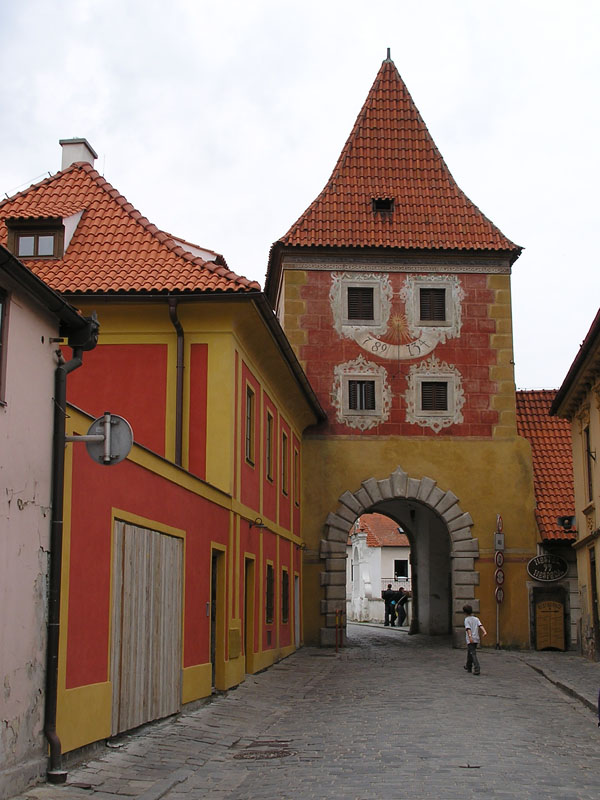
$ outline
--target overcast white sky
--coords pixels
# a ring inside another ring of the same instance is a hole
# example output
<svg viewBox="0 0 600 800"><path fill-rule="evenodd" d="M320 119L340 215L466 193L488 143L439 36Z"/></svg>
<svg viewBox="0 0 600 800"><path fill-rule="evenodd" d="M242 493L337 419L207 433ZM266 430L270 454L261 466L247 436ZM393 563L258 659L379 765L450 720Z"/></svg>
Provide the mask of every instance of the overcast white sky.
<svg viewBox="0 0 600 800"><path fill-rule="evenodd" d="M388 48L430 131L460 187L509 238L526 248L514 267L512 287L517 385L521 388L559 387L599 307L598 222L600 119L600 4L595 0L376 0L163 0L0 0L0 154L0 193L10 195L61 167L59 138L86 137L99 154L97 169L157 227L222 253L233 271L264 283L269 248L301 214L326 183Z"/></svg>

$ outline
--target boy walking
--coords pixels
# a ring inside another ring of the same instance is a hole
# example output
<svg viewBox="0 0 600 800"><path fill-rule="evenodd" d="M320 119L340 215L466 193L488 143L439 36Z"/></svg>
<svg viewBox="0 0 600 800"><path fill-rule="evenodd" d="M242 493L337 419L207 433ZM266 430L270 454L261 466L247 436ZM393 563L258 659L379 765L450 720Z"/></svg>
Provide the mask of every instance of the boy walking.
<svg viewBox="0 0 600 800"><path fill-rule="evenodd" d="M472 606L467 604L462 607L465 614L465 624L467 648L467 660L464 669L476 675L480 675L480 666L477 654L477 648L481 641L481 637L488 634L478 617L474 616L472 612Z"/></svg>

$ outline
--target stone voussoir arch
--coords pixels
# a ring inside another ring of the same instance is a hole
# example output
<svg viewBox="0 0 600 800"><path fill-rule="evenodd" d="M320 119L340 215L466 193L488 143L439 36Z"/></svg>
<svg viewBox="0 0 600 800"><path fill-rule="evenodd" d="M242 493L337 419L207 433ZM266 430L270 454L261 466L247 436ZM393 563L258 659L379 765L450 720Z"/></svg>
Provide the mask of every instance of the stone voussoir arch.
<svg viewBox="0 0 600 800"><path fill-rule="evenodd" d="M443 520L447 527L451 540L451 578L453 613L453 638L455 646L464 642L461 610L464 603L469 602L477 614L480 602L474 597L474 587L479 584L479 573L475 568L475 561L479 555L478 540L472 537L473 520L469 513L462 510L456 495L437 486L437 482L429 477L411 478L400 466L388 477L383 479L369 478L363 481L360 488L355 492L347 491L340 496L337 509L328 515L324 527L324 537L321 541L319 554L324 563L324 568L319 577L325 596L321 601L320 611L325 618L325 626L320 629L320 646L334 646L336 642L336 613L341 609L345 612L346 592L346 549L350 528L360 515L375 510L378 503L397 499L414 500L429 508Z"/></svg>

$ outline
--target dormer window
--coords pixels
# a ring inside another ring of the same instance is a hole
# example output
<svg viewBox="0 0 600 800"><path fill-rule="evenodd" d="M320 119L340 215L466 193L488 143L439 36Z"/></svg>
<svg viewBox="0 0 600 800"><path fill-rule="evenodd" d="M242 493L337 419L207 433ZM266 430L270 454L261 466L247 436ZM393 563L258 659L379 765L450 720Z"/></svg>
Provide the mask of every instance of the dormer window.
<svg viewBox="0 0 600 800"><path fill-rule="evenodd" d="M8 231L7 247L17 257L21 259L49 259L62 257L64 244L64 227L60 218L58 219L18 219L6 220Z"/></svg>
<svg viewBox="0 0 600 800"><path fill-rule="evenodd" d="M374 212L385 213L390 213L394 211L394 198L386 197L381 197L377 198L372 198L372 207Z"/></svg>

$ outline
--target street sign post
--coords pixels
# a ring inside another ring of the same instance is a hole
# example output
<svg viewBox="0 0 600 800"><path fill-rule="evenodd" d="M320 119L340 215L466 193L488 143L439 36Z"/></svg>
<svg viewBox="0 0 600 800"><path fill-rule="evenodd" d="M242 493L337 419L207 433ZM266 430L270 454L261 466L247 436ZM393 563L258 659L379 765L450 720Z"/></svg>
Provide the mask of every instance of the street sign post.
<svg viewBox="0 0 600 800"><path fill-rule="evenodd" d="M85 442L90 457L101 465L114 465L124 460L130 452L133 442L133 432L131 426L124 418L106 411L103 416L95 420L91 425L86 435L76 436L66 435L65 442Z"/></svg>
<svg viewBox="0 0 600 800"><path fill-rule="evenodd" d="M504 561L505 539L505 535L503 531L503 520L501 515L497 513L496 520L496 530L494 533L494 546L495 552L494 559L496 567L495 575L496 623L496 649L500 648L500 639L499 618L500 606L504 599L504 590L503 586L505 579L505 573L503 569Z"/></svg>

